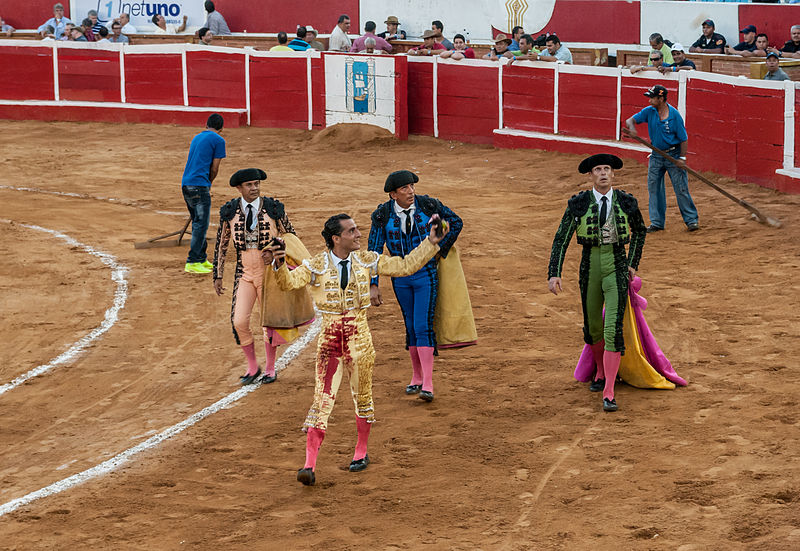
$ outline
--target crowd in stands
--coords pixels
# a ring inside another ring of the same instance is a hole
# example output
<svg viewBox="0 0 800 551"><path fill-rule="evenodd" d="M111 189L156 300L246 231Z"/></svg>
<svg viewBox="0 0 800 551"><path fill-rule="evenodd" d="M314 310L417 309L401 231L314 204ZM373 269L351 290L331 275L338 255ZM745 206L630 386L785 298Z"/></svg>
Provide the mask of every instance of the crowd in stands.
<svg viewBox="0 0 800 551"><path fill-rule="evenodd" d="M755 25L748 25L740 31L743 40L734 46L729 45L725 37L716 32L714 21L707 18L701 25L702 33L689 49L687 53L709 53L733 55L744 57L764 58L768 70L767 79L775 80L789 77L777 65L778 60L785 58L800 58L800 25L791 26L791 38L780 48L771 46L766 33L758 33ZM53 7L53 16L37 29L41 39L97 42L128 43L128 36L140 32L131 24L129 14L123 13L105 24L98 21L97 10L90 10L79 26L64 15L64 6L57 2ZM509 36L501 33L493 38L494 46L481 58L494 61L506 58L510 64L522 60L573 63L572 54L556 34L543 34L535 39L520 26L515 26ZM362 34L352 41L349 35L351 30L350 16L343 14L338 19L329 37L327 51L378 54L393 54L395 49L390 41L408 39L406 32L400 29L401 22L397 16L388 16L384 22L386 29L378 34L375 21L366 21ZM469 47L463 34L456 34L451 42L445 35L443 22L434 19L430 29L424 31L421 44L410 49L406 54L414 56L438 56L455 60L476 58L474 50ZM647 64L630 66L631 72L649 71L672 72L697 69L695 64L685 56L687 52L682 45L668 41L659 33L653 33L649 40L651 48ZM302 52L310 49L325 51L325 45L317 39L318 32L312 26L299 26L291 40L285 31L278 34L278 44L270 50ZM213 37L231 35L230 30L223 16L216 10L213 1L204 2L207 17L203 27L196 34L201 45L211 45ZM180 26L167 22L162 14L152 16L153 29L142 30L148 34L179 34L185 31L188 19L185 15ZM16 30L0 17L0 31L11 37Z"/></svg>

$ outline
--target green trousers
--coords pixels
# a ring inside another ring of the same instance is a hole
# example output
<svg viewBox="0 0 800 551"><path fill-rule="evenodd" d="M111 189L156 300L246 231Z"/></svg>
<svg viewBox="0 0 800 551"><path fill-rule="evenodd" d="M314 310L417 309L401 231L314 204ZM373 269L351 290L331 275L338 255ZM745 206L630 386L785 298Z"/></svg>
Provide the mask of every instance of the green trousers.
<svg viewBox="0 0 800 551"><path fill-rule="evenodd" d="M622 330L624 312L627 303L628 281L628 270L624 246L618 245L584 246L580 272L580 282L584 322L584 341L590 345L605 340L605 350L616 352L624 352L624 342ZM605 304L605 317L602 313Z"/></svg>

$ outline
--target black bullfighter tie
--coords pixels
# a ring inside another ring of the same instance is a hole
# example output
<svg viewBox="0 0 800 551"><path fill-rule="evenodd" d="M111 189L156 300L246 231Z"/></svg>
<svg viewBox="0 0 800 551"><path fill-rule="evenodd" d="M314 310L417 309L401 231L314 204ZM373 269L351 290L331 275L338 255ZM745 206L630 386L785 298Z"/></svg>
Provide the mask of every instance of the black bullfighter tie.
<svg viewBox="0 0 800 551"><path fill-rule="evenodd" d="M602 196L602 203L600 213L599 225L602 227L605 224L607 216L607 202L608 200L606 196Z"/></svg>
<svg viewBox="0 0 800 551"><path fill-rule="evenodd" d="M340 286L342 290L346 289L349 279L349 273L347 267L349 260L341 260L340 263L342 270L340 282Z"/></svg>
<svg viewBox="0 0 800 551"><path fill-rule="evenodd" d="M409 208L408 210L404 210L402 211L405 215L406 216L404 233L408 236L411 232L411 211Z"/></svg>

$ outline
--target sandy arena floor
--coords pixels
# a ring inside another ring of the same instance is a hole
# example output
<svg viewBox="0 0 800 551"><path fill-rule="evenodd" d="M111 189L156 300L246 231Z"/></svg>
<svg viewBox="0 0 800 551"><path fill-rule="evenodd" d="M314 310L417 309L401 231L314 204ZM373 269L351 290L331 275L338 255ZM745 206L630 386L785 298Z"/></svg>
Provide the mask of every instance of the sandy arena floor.
<svg viewBox="0 0 800 551"><path fill-rule="evenodd" d="M551 241L568 197L587 186L577 171L578 156L485 148L416 137L403 144L357 128L333 138L302 131L226 129L229 155L213 188L213 212L236 192L226 185L234 170L255 165L269 172L265 192L283 200L301 238L315 252L324 247L319 232L327 215L346 210L368 232L370 212L386 198L381 188L387 172L405 167L419 171L418 192L436 195L463 217L466 226L459 240L480 338L479 346L442 353L436 364L436 401L427 405L402 393L410 375L399 310L386 279L382 283L386 304L370 313L376 349L375 393L378 422L372 432L369 470L347 473L356 434L351 401L343 391L318 462L316 487L303 487L294 479L304 457L305 439L300 427L313 394L313 342L270 384L132 459L114 471L0 516L0 549L493 549L776 550L800 548L800 418L797 352L800 348L800 198L717 178L717 182L785 222L782 230L759 225L740 207L699 182L691 183L703 230L686 233L670 188L667 231L648 237L640 270L649 307L645 314L661 346L689 386L668 392L619 387L619 413L603 414L599 396L571 378L582 344L577 272L579 249L573 240L564 270L566 293L556 297L547 292L546 271ZM127 268L128 294L118 322L71 361L0 395L0 505L104 462L235 391L244 360L229 327L230 290L222 299L214 296L210 277L183 273L186 248L135 250L132 243L179 228L186 215L179 187L189 141L198 128L5 122L0 142L0 226L4 235L0 273L0 385L58 356L103 321L117 289L109 267L79 247L21 224L33 224L63 233L99 251L112 254ZM646 209L645 167L632 162L618 174L618 186L635 194Z"/></svg>

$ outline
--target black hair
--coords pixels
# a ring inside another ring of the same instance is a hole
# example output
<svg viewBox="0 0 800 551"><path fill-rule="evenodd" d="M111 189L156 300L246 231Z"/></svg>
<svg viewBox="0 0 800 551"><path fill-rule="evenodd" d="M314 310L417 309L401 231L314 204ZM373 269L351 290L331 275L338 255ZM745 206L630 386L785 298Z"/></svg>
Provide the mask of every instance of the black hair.
<svg viewBox="0 0 800 551"><path fill-rule="evenodd" d="M529 45L530 44L532 46L535 44L534 41L533 37L529 34L523 34L520 38L520 40L525 39Z"/></svg>
<svg viewBox="0 0 800 551"><path fill-rule="evenodd" d="M373 21L367 21L365 24L365 31L368 32L373 32L376 28L376 23Z"/></svg>
<svg viewBox="0 0 800 551"><path fill-rule="evenodd" d="M342 230L341 223L342 220L352 219L348 214L342 213L330 217L325 223L323 230L321 234L325 240L326 245L329 250L333 248L334 246L332 237L341 235Z"/></svg>
<svg viewBox="0 0 800 551"><path fill-rule="evenodd" d="M296 34L298 38L303 39L304 39L307 33L307 30L305 26L300 26L297 28L297 32Z"/></svg>
<svg viewBox="0 0 800 551"><path fill-rule="evenodd" d="M444 27L442 22L438 20L434 20L431 25L436 27L441 31L443 31Z"/></svg>
<svg viewBox="0 0 800 551"><path fill-rule="evenodd" d="M222 130L224 123L224 118L219 114L215 113L210 115L207 122L207 127L217 130Z"/></svg>
<svg viewBox="0 0 800 551"><path fill-rule="evenodd" d="M207 0L204 4L205 10L209 13L211 13L215 11L215 7L214 3L210 0Z"/></svg>
<svg viewBox="0 0 800 551"><path fill-rule="evenodd" d="M198 32L198 38L202 39L210 30L208 27L202 27Z"/></svg>
<svg viewBox="0 0 800 551"><path fill-rule="evenodd" d="M758 33L755 38L757 41L758 39L758 38L763 36L764 38L768 40L768 37L766 33Z"/></svg>
<svg viewBox="0 0 800 551"><path fill-rule="evenodd" d="M460 38L460 39L466 43L466 40L463 34L456 34L453 39L453 41Z"/></svg>
<svg viewBox="0 0 800 551"><path fill-rule="evenodd" d="M159 14L157 13L153 15L151 19L152 23L157 25L158 18Z"/></svg>
<svg viewBox="0 0 800 551"><path fill-rule="evenodd" d="M339 16L337 24L340 24L346 20L348 20L350 19L349 15L345 14L343 14Z"/></svg>
<svg viewBox="0 0 800 551"><path fill-rule="evenodd" d="M523 27L521 26L514 26L511 32L512 37L516 34L518 30L523 30Z"/></svg>
<svg viewBox="0 0 800 551"><path fill-rule="evenodd" d="M87 28L92 27L92 23L90 19L87 17L82 21L81 26L84 26L82 27Z"/></svg>
<svg viewBox="0 0 800 551"><path fill-rule="evenodd" d="M104 38L108 36L109 32L107 28L105 26L101 26L98 32L99 35Z"/></svg>
<svg viewBox="0 0 800 551"><path fill-rule="evenodd" d="M654 41L658 43L663 43L664 41L663 36L659 33L654 33L650 35L649 40Z"/></svg>
<svg viewBox="0 0 800 551"><path fill-rule="evenodd" d="M288 41L288 34L282 31L278 33L277 37L278 43L282 45L287 43Z"/></svg>
<svg viewBox="0 0 800 551"><path fill-rule="evenodd" d="M560 44L561 42L559 38L556 34L551 34L546 37L546 42L550 42L551 41L555 44Z"/></svg>

